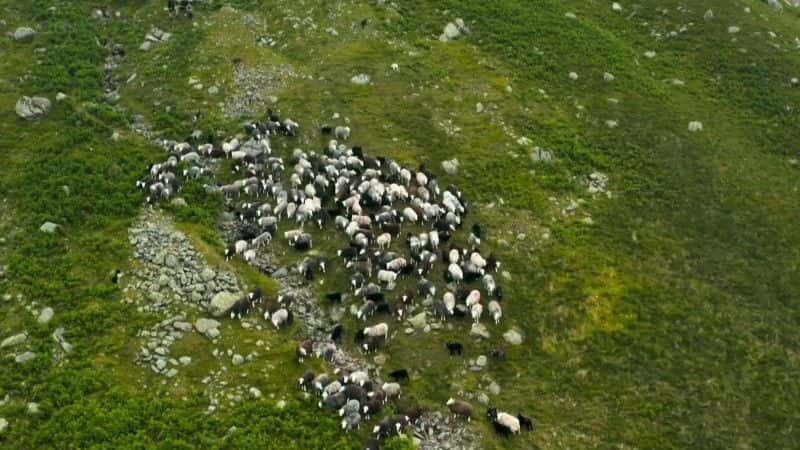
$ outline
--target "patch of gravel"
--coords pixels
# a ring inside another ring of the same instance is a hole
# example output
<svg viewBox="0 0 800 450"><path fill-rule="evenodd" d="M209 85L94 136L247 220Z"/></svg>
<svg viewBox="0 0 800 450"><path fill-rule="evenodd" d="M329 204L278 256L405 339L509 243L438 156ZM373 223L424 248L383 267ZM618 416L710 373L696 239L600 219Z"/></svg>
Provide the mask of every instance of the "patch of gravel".
<svg viewBox="0 0 800 450"><path fill-rule="evenodd" d="M225 99L222 109L223 114L228 118L238 118L250 116L253 111L262 111L275 104L278 100L274 93L284 88L290 80L300 76L290 65L273 65L266 67L250 68L238 63L234 68L233 79L237 89L235 94Z"/></svg>

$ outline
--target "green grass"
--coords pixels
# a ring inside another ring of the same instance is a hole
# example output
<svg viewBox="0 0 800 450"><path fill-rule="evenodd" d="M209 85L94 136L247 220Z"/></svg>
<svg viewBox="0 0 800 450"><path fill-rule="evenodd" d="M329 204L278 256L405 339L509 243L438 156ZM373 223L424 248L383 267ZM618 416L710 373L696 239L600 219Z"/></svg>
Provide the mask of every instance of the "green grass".
<svg viewBox="0 0 800 450"><path fill-rule="evenodd" d="M350 120L355 144L414 166L422 161L438 173L441 160L459 157L461 172L442 181L459 183L489 235L487 249L497 250L513 281L500 281L507 293L504 320L487 343L464 340L469 358L488 353L511 325L524 331L526 342L480 373L461 373L462 362L446 357L442 342L463 335L469 324L454 323L454 330L398 337L387 345L388 368L413 368L407 400L437 406L459 389L475 391L489 374L503 389L491 402L501 408L535 417L539 431L507 441L495 437L484 420L469 425L487 448L796 448L800 443L797 325L800 310L794 301L800 291L797 192L798 88L789 81L800 74L800 61L794 40L799 11L774 12L761 0L643 1L613 13L609 2L504 0L495 2L405 1L397 9L347 1L314 5L291 2L232 1L238 13L200 6L194 22L167 18L162 2L114 2L124 18L102 25L85 2L33 2L0 1L9 28L35 23L39 32L31 45L0 41L0 228L7 241L0 246L0 263L9 265L0 293L18 294L56 308L54 324L41 327L15 300L0 304L2 337L26 328L39 358L25 367L0 359L0 394L9 393L15 401L0 407L0 415L12 422L0 442L12 448L229 446L290 445L288 437L299 436L299 447L353 445L357 439L337 433L335 419L306 406L289 384L303 368L287 365L298 330L262 335L225 323L225 343L250 350L255 338L274 343L275 352L253 364L250 374L273 365L263 390L292 400L283 413L270 402L247 403L207 418L198 392L142 387L158 380L133 364L135 333L150 320L124 304L107 279L109 268L126 266L129 254L126 231L142 201L132 185L148 164L164 156L126 128L134 112L145 116L160 137L181 138L196 128L226 136L239 130L238 120L225 119L216 104L238 91L231 77L233 58L256 70L285 64L304 77L285 79L276 93L279 111L300 121L304 132L298 143L272 145L284 155L296 146L317 149L324 143L314 130L337 112ZM196 183L183 192L189 207L167 209L211 263L233 269L246 286L276 287L239 262L225 263L214 227L221 200L204 195ZM112 37L129 51L116 76L122 81L135 72L138 80L122 87L119 106L106 105L101 96L103 52L94 36ZM12 113L17 97L37 92L53 99L59 90L69 94L42 123L23 122ZM50 363L52 327L64 325L77 354L61 366ZM212 347L199 339L186 349L197 361L196 372L179 375L187 387L215 363L202 359ZM435 40L446 22L462 16L472 33L447 45ZM586 195L583 180L595 170L609 174L611 198ZM152 25L174 33L172 39L143 54L136 49ZM553 164L534 164L516 137L525 136L557 157ZM344 287L343 268L334 265L319 293ZM281 44L272 50L255 46L255 36L266 32ZM42 416L25 416L24 401L42 401ZM47 219L64 226L52 237L36 230ZM372 75L371 86L352 86L349 77L361 72ZM329 254L341 244L322 236L314 247ZM562 217L561 209L578 198L586 200L572 217ZM274 246L286 263L297 259L282 243ZM687 132L691 120L703 121L703 133ZM203 91L187 86L192 75L203 82ZM309 16L318 27L291 25ZM196 110L206 111L199 123L190 122ZM216 97L206 92L213 83L222 89ZM714 10L715 20L702 20L707 9ZM256 26L243 22L243 14L253 15ZM614 82L603 82L603 72L614 73ZM240 430L223 438L234 423ZM474 113L478 101L487 112ZM580 222L591 214L593 226Z"/></svg>

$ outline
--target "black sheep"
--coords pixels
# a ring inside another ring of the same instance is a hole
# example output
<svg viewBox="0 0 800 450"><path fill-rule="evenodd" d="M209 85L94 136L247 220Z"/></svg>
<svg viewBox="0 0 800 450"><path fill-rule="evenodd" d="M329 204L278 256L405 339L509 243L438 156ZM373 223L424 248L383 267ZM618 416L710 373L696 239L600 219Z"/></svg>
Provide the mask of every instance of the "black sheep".
<svg viewBox="0 0 800 450"><path fill-rule="evenodd" d="M342 295L341 292L332 292L334 293L329 293L325 296L327 300L332 302L341 303L342 299Z"/></svg>
<svg viewBox="0 0 800 450"><path fill-rule="evenodd" d="M118 269L116 269L114 274L113 274L111 279L112 283L117 284L122 277L123 275L122 271Z"/></svg>
<svg viewBox="0 0 800 450"><path fill-rule="evenodd" d="M457 355L462 356L463 354L463 344L456 342L447 342L446 346L449 352L450 356Z"/></svg>
<svg viewBox="0 0 800 450"><path fill-rule="evenodd" d="M393 379L393 380L397 382L404 381L408 381L409 379L409 374L407 370L405 369L399 369L389 373L389 377Z"/></svg>

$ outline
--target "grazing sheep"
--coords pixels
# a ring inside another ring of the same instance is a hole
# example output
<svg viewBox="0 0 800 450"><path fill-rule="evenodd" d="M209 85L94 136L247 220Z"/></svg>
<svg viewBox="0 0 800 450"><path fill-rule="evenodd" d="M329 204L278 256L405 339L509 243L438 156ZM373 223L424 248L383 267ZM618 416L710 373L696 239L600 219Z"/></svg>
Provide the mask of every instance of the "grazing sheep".
<svg viewBox="0 0 800 450"><path fill-rule="evenodd" d="M350 136L351 131L350 127L344 126L337 126L334 131L335 136L337 140L342 141L343 141L347 140Z"/></svg>
<svg viewBox="0 0 800 450"><path fill-rule="evenodd" d="M502 434L518 434L521 428L519 419L505 412L498 412L496 408L493 407L488 409L487 415L493 422L497 431Z"/></svg>
<svg viewBox="0 0 800 450"><path fill-rule="evenodd" d="M366 319L374 314L376 307L376 303L368 299L361 307L357 313L357 318L365 321Z"/></svg>
<svg viewBox="0 0 800 450"><path fill-rule="evenodd" d="M489 302L488 307L489 312L494 319L496 324L499 324L500 320L502 316L502 310L500 304L496 301L493 300Z"/></svg>
<svg viewBox="0 0 800 450"><path fill-rule="evenodd" d="M470 291L467 297L465 302L467 306L471 308L474 305L479 303L481 298L480 292L477 290L473 290L471 291Z"/></svg>
<svg viewBox="0 0 800 450"><path fill-rule="evenodd" d="M307 233L302 233L302 234L295 236L291 242L291 246L297 250L307 250L312 248L312 236Z"/></svg>
<svg viewBox="0 0 800 450"><path fill-rule="evenodd" d="M325 296L326 300L333 302L340 303L342 302L342 293L340 292L334 292L332 293L327 293Z"/></svg>
<svg viewBox="0 0 800 450"><path fill-rule="evenodd" d="M470 313L473 320L477 323L480 321L480 318L483 312L483 306L479 303L475 303L471 308Z"/></svg>
<svg viewBox="0 0 800 450"><path fill-rule="evenodd" d="M245 262L251 262L255 260L256 256L256 251L253 249L248 249L250 250L246 250L243 254L243 258Z"/></svg>
<svg viewBox="0 0 800 450"><path fill-rule="evenodd" d="M368 338L366 343L362 344L362 348L365 353L370 353L375 351L380 348L384 341L384 337L373 336Z"/></svg>
<svg viewBox="0 0 800 450"><path fill-rule="evenodd" d="M387 382L380 387L385 394L387 398L399 399L401 395L401 385L396 382Z"/></svg>
<svg viewBox="0 0 800 450"><path fill-rule="evenodd" d="M446 292L443 297L443 302L448 313L448 314L453 315L456 302L455 295L451 292Z"/></svg>
<svg viewBox="0 0 800 450"><path fill-rule="evenodd" d="M402 214L401 220L407 221L411 223L416 223L418 220L418 216L416 212L411 208L407 207L403 209Z"/></svg>
<svg viewBox="0 0 800 450"><path fill-rule="evenodd" d="M240 240L235 242L235 253L237 254L241 254L245 252L248 248L248 242L244 240Z"/></svg>
<svg viewBox="0 0 800 450"><path fill-rule="evenodd" d="M388 248L391 244L391 234L389 233L383 233L376 238L376 243L380 249L384 249Z"/></svg>
<svg viewBox="0 0 800 450"><path fill-rule="evenodd" d="M310 340L305 340L298 345L296 352L297 359L299 363L303 363L307 356L311 355L313 348L313 342Z"/></svg>
<svg viewBox="0 0 800 450"><path fill-rule="evenodd" d="M379 282L387 284L387 289L391 289L391 285L393 287L398 275L396 272L388 270L379 270L377 276Z"/></svg>
<svg viewBox="0 0 800 450"><path fill-rule="evenodd" d="M315 377L314 373L308 369L298 380L300 386L303 391L307 390L310 385L311 387L313 380L314 382Z"/></svg>
<svg viewBox="0 0 800 450"><path fill-rule="evenodd" d="M457 355L462 356L463 354L463 344L456 342L447 342L446 346L449 352L450 356Z"/></svg>
<svg viewBox="0 0 800 450"><path fill-rule="evenodd" d="M362 411L368 420L372 415L376 415L382 410L383 406L383 399L376 397L374 397L367 400L366 404L363 406Z"/></svg>
<svg viewBox="0 0 800 450"><path fill-rule="evenodd" d="M282 326L290 323L292 317L291 312L284 308L280 308L271 315L270 320L277 330Z"/></svg>
<svg viewBox="0 0 800 450"><path fill-rule="evenodd" d="M497 287L494 279L491 274L485 274L482 278L482 284L484 288L490 296L493 295Z"/></svg>
<svg viewBox="0 0 800 450"><path fill-rule="evenodd" d="M318 407L330 410L338 410L346 404L347 398L343 392L336 392L323 397L323 400L318 403Z"/></svg>
<svg viewBox="0 0 800 450"><path fill-rule="evenodd" d="M404 381L408 381L409 379L409 374L407 369L399 369L389 373L389 377L393 379L396 382Z"/></svg>
<svg viewBox="0 0 800 450"><path fill-rule="evenodd" d="M463 281L463 272L460 266L456 264L451 263L448 267L447 272L451 280L458 284Z"/></svg>
<svg viewBox="0 0 800 450"><path fill-rule="evenodd" d="M457 417L462 417L466 418L468 422L470 421L474 411L472 406L468 403L463 401L455 400L451 397L446 403L450 411Z"/></svg>
<svg viewBox="0 0 800 450"><path fill-rule="evenodd" d="M350 415L359 412L361 406L359 401L355 399L350 399L339 411L340 416Z"/></svg>
<svg viewBox="0 0 800 450"><path fill-rule="evenodd" d="M285 232L284 233L284 238L290 243L292 243L295 239L297 237L304 233L303 232L303 231L299 229L295 229L293 230L289 230Z"/></svg>
<svg viewBox="0 0 800 450"><path fill-rule="evenodd" d="M388 335L389 331L388 325L385 323L381 323L368 327L363 328L363 335L367 337L383 337L388 339Z"/></svg>

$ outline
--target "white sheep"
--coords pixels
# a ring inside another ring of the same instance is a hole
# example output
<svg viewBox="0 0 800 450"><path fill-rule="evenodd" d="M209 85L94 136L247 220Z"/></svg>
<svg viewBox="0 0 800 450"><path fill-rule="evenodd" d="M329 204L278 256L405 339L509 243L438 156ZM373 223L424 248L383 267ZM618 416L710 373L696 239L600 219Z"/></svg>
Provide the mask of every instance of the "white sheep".
<svg viewBox="0 0 800 450"><path fill-rule="evenodd" d="M453 315L456 301L454 294L451 292L446 292L443 297L443 301L447 310L448 314Z"/></svg>
<svg viewBox="0 0 800 450"><path fill-rule="evenodd" d="M471 308L474 305L480 302L481 298L481 296L480 291L476 290L471 290L466 299L466 305Z"/></svg>
<svg viewBox="0 0 800 450"><path fill-rule="evenodd" d="M387 324L382 322L382 323L377 324L369 327L365 327L363 330L364 335L372 337L378 337L382 336L388 339L389 328Z"/></svg>
<svg viewBox="0 0 800 450"><path fill-rule="evenodd" d="M390 286L394 284L397 278L397 273L389 270L379 270L377 276L379 282L384 283Z"/></svg>
<svg viewBox="0 0 800 450"><path fill-rule="evenodd" d="M389 233L383 233L377 237L376 242L378 246L380 249L384 249L388 248L391 244L391 239L392 241L391 234Z"/></svg>
<svg viewBox="0 0 800 450"><path fill-rule="evenodd" d="M235 242L235 253L237 254L241 254L245 252L248 248L248 244L247 241L243 240L239 240Z"/></svg>
<svg viewBox="0 0 800 450"><path fill-rule="evenodd" d="M451 263L448 267L448 273L455 283L458 284L463 281L463 272L461 268L458 264Z"/></svg>
<svg viewBox="0 0 800 450"><path fill-rule="evenodd" d="M277 330L278 329L289 320L289 313L287 309L281 308L276 311L271 315L270 320ZM269 313L265 313L266 316Z"/></svg>
<svg viewBox="0 0 800 450"><path fill-rule="evenodd" d="M483 312L483 306L479 303L475 303L471 308L471 316L475 322L476 323L478 323Z"/></svg>
<svg viewBox="0 0 800 450"><path fill-rule="evenodd" d="M403 219L407 221L412 223L416 223L418 220L418 216L416 212L411 208L407 207L403 209L402 215Z"/></svg>
<svg viewBox="0 0 800 450"><path fill-rule="evenodd" d="M493 300L488 303L488 310L494 319L496 324L499 324L500 320L502 316L502 309L500 305L497 301Z"/></svg>
<svg viewBox="0 0 800 450"><path fill-rule="evenodd" d="M256 256L256 250L252 249L248 249L250 250L246 250L243 254L243 257L246 262L251 262L255 260Z"/></svg>

